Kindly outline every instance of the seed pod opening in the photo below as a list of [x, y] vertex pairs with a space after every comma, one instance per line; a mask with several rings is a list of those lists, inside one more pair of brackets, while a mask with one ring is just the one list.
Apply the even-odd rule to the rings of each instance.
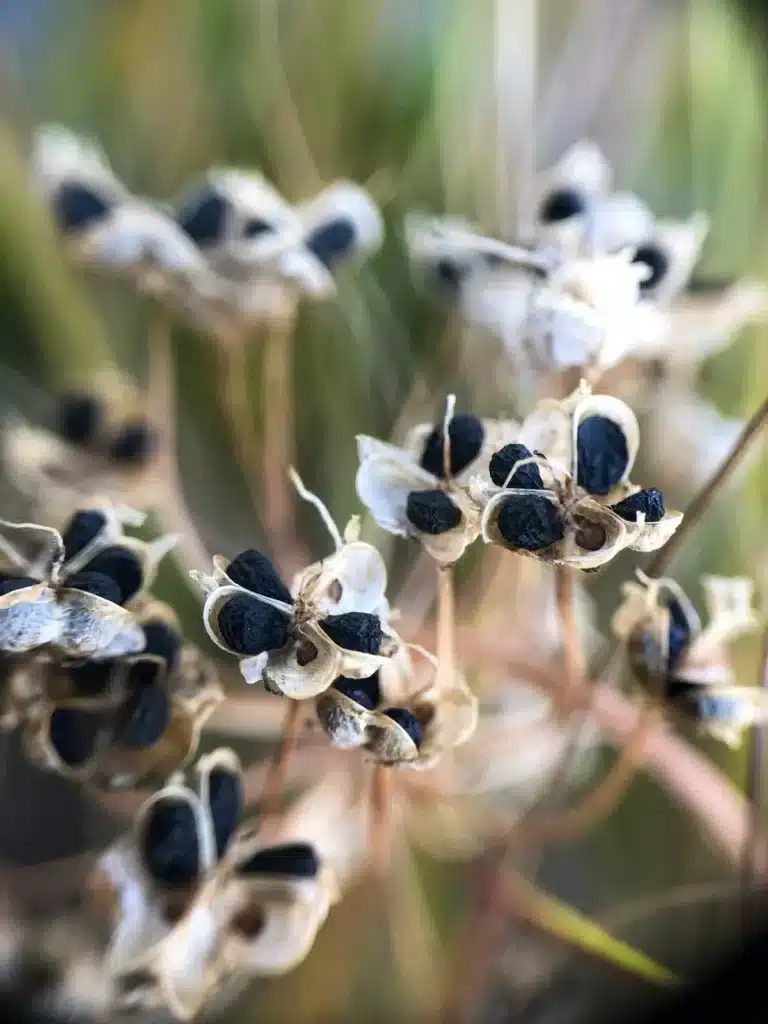
[[93, 757], [97, 750], [100, 734], [105, 720], [101, 714], [71, 707], [61, 707], [53, 710], [49, 722], [49, 738], [52, 748], [63, 763], [72, 768], [81, 767]]
[[503, 503], [498, 513], [498, 529], [503, 539], [513, 547], [528, 551], [535, 551], [544, 549], [564, 539], [564, 526], [559, 510], [552, 501], [542, 495], [519, 494]]
[[[485, 435], [484, 426], [478, 418], [469, 414], [457, 414], [450, 421], [448, 435], [450, 442], [450, 471], [452, 476], [458, 474], [475, 460], [480, 453]], [[444, 426], [440, 424], [433, 429], [426, 439], [420, 463], [423, 469], [440, 479], [444, 478]]]
[[157, 881], [170, 886], [185, 886], [196, 880], [201, 868], [201, 853], [197, 819], [193, 808], [188, 801], [171, 797], [164, 797], [159, 799], [150, 807], [142, 824], [139, 845], [143, 863], [149, 875]]
[[361, 706], [371, 711], [375, 710], [381, 700], [381, 695], [378, 671], [370, 677], [365, 679], [353, 679], [343, 676], [338, 677], [333, 684], [333, 688], [339, 691]]
[[244, 807], [244, 795], [242, 783], [239, 773], [230, 770], [221, 765], [211, 769], [207, 776], [207, 800], [213, 825], [216, 845], [217, 856], [221, 857], [225, 851], [242, 815]]
[[144, 653], [155, 655], [162, 658], [166, 663], [169, 673], [173, 672], [178, 665], [182, 646], [182, 636], [166, 622], [161, 619], [151, 619], [142, 624], [145, 640]]
[[231, 214], [231, 204], [216, 192], [210, 184], [205, 184], [180, 207], [176, 215], [177, 222], [181, 228], [198, 246], [203, 247], [214, 245], [222, 241], [225, 235], [227, 222]]
[[457, 527], [461, 521], [461, 512], [446, 492], [436, 490], [416, 491], [409, 493], [406, 505], [406, 516], [409, 522], [420, 532], [436, 536], [447, 532]]
[[146, 749], [158, 742], [169, 727], [171, 715], [170, 699], [160, 679], [161, 667], [155, 662], [148, 659], [137, 661], [130, 669], [128, 680], [128, 695], [115, 716], [115, 737], [118, 742], [133, 749]]
[[339, 216], [319, 226], [307, 237], [305, 244], [315, 257], [329, 269], [352, 252], [356, 244], [357, 236], [354, 225], [347, 217]]
[[31, 577], [0, 574], [0, 596], [31, 586], [37, 585], [39, 581]]
[[70, 560], [96, 538], [105, 527], [107, 520], [103, 512], [96, 510], [79, 510], [72, 516], [64, 530], [62, 536], [66, 561]]
[[665, 509], [663, 493], [654, 488], [642, 490], [611, 506], [612, 510], [623, 519], [634, 522], [638, 513], [645, 513], [645, 522], [652, 523], [659, 522], [665, 516]]
[[149, 424], [142, 420], [125, 423], [109, 443], [107, 453], [110, 458], [122, 463], [135, 465], [146, 460], [152, 452], [155, 444], [155, 432]]
[[423, 741], [423, 729], [422, 725], [413, 713], [404, 708], [391, 708], [382, 712], [388, 717], [405, 730], [418, 749]]
[[72, 393], [61, 396], [59, 402], [57, 430], [60, 435], [68, 441], [78, 444], [82, 444], [91, 442], [100, 428], [103, 417], [102, 403], [95, 396], [84, 393]]
[[650, 242], [638, 246], [631, 262], [645, 265], [651, 272], [649, 277], [640, 283], [640, 290], [643, 294], [651, 292], [665, 277], [669, 269], [670, 263], [669, 256], [663, 248], [656, 243]]
[[252, 597], [239, 593], [225, 602], [219, 610], [217, 621], [220, 634], [225, 644], [238, 654], [247, 655], [255, 655], [284, 647], [289, 638], [289, 623], [285, 616], [276, 609]]
[[64, 181], [56, 190], [52, 198], [51, 208], [57, 228], [63, 233], [82, 231], [105, 219], [115, 205], [106, 199], [95, 190], [80, 182], [70, 182]]
[[538, 215], [541, 222], [546, 224], [557, 223], [585, 213], [587, 208], [587, 199], [580, 190], [570, 187], [561, 187], [553, 190], [545, 197], [540, 206]]
[[114, 580], [119, 589], [119, 596], [116, 603], [123, 605], [132, 599], [141, 589], [143, 581], [143, 572], [141, 564], [137, 556], [130, 549], [117, 545], [113, 545], [98, 552], [87, 564], [82, 571], [96, 572], [104, 574]]

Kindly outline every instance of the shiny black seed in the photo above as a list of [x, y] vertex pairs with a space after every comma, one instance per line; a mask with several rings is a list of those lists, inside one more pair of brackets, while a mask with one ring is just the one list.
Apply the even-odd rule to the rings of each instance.
[[144, 421], [126, 422], [110, 442], [107, 451], [109, 457], [120, 462], [131, 464], [141, 463], [149, 457], [154, 447], [155, 441], [155, 434], [151, 427]]
[[73, 515], [63, 532], [63, 540], [65, 552], [65, 559], [69, 560], [85, 548], [92, 540], [96, 538], [106, 524], [106, 516], [98, 510], [79, 510]]
[[293, 605], [293, 599], [288, 589], [280, 578], [268, 557], [262, 553], [253, 549], [249, 549], [238, 555], [229, 565], [227, 569], [227, 574], [233, 582], [255, 593]]
[[177, 214], [177, 222], [185, 233], [199, 246], [203, 246], [218, 243], [224, 235], [230, 203], [216, 193], [210, 185], [204, 185], [189, 201], [183, 204]]
[[141, 839], [141, 855], [148, 873], [157, 880], [171, 886], [186, 885], [197, 878], [200, 868], [200, 853], [196, 819], [192, 808], [188, 803], [168, 798], [158, 802], [149, 809]]
[[556, 223], [584, 213], [587, 206], [586, 197], [576, 188], [563, 187], [554, 190], [545, 197], [539, 209], [539, 219], [544, 223]]
[[381, 699], [378, 671], [370, 677], [365, 679], [354, 679], [343, 676], [339, 676], [333, 684], [333, 688], [337, 690], [368, 710], [374, 710], [378, 705]]
[[114, 204], [87, 186], [77, 182], [64, 182], [57, 188], [52, 201], [52, 212], [58, 228], [63, 232], [76, 231], [81, 230], [106, 217], [112, 209]]
[[680, 603], [674, 599], [669, 599], [667, 605], [670, 615], [668, 639], [668, 669], [671, 673], [677, 668], [683, 659], [691, 639], [691, 629], [690, 624]]
[[351, 612], [340, 615], [329, 616], [320, 621], [319, 625], [335, 644], [347, 650], [375, 655], [379, 653], [383, 637], [380, 619], [375, 615], [367, 613]]
[[409, 493], [406, 505], [406, 516], [409, 521], [417, 530], [430, 535], [440, 535], [458, 526], [462, 517], [459, 509], [447, 494], [442, 491], [436, 489]]
[[222, 856], [239, 822], [244, 806], [244, 795], [240, 777], [235, 773], [223, 767], [217, 767], [210, 772], [208, 778], [210, 812], [214, 828], [217, 852], [217, 856]]
[[421, 723], [418, 720], [411, 712], [403, 708], [391, 708], [384, 711], [385, 715], [394, 721], [405, 730], [418, 749], [423, 741], [423, 731]]
[[37, 585], [40, 581], [31, 577], [23, 576], [15, 576], [3, 574], [0, 577], [0, 596], [31, 586]]
[[88, 568], [68, 576], [65, 582], [65, 587], [83, 591], [116, 604], [121, 604], [121, 591], [117, 582], [105, 573]]
[[453, 292], [458, 290], [466, 274], [466, 269], [461, 266], [457, 263], [447, 258], [441, 258], [435, 264], [434, 270], [436, 278], [441, 287]]
[[254, 598], [243, 595], [236, 595], [226, 602], [218, 612], [218, 625], [221, 636], [225, 644], [238, 654], [253, 655], [282, 648], [287, 642], [289, 634], [289, 623], [286, 617], [276, 609]]
[[103, 695], [108, 688], [115, 663], [112, 659], [103, 661], [89, 661], [79, 665], [73, 666], [68, 669], [68, 675], [71, 681], [74, 697], [89, 697]]
[[[484, 428], [480, 420], [470, 414], [457, 414], [450, 422], [449, 430], [450, 448], [450, 468], [452, 476], [459, 473], [479, 455], [484, 438]], [[427, 438], [420, 463], [423, 469], [439, 478], [444, 478], [444, 468], [443, 445], [444, 434], [442, 424], [435, 427]]]
[[59, 405], [57, 429], [59, 434], [65, 439], [74, 443], [86, 443], [92, 441], [100, 426], [103, 415], [101, 402], [94, 396], [82, 393], [73, 393], [61, 396]]
[[661, 520], [665, 514], [665, 510], [663, 494], [654, 488], [639, 491], [620, 502], [611, 506], [612, 510], [623, 519], [634, 522], [639, 511], [645, 513], [646, 522], [655, 523]]
[[356, 239], [356, 233], [354, 225], [346, 217], [337, 217], [314, 230], [305, 241], [306, 246], [326, 267], [330, 268], [337, 262], [347, 256], [354, 246]]
[[510, 474], [515, 464], [520, 461], [532, 457], [532, 453], [525, 445], [518, 443], [513, 443], [505, 446], [493, 455], [490, 461], [489, 470], [492, 481], [499, 487], [507, 486], [516, 488], [539, 489], [543, 487], [543, 483], [539, 468], [535, 463], [530, 463], [518, 469], [512, 478], [508, 480]]
[[154, 745], [163, 735], [168, 727], [171, 715], [170, 702], [166, 690], [157, 680], [159, 673], [157, 664], [149, 661], [143, 662], [139, 661], [131, 667], [128, 683], [128, 695], [116, 714], [115, 721], [115, 739], [125, 746], [135, 749], [145, 749]]
[[49, 738], [55, 752], [66, 765], [76, 767], [84, 764], [92, 757], [96, 750], [100, 730], [104, 721], [100, 714], [74, 708], [62, 707], [54, 710], [51, 716], [49, 726]]
[[167, 623], [161, 619], [153, 619], [143, 623], [143, 629], [145, 640], [144, 653], [157, 655], [165, 660], [169, 672], [173, 671], [178, 663], [182, 642], [182, 636]]
[[242, 233], [245, 238], [253, 238], [266, 233], [274, 231], [274, 227], [271, 223], [257, 216], [254, 216], [247, 219], [244, 224], [242, 229]]
[[241, 874], [271, 874], [289, 876], [299, 878], [315, 878], [320, 870], [319, 859], [313, 847], [306, 843], [297, 842], [270, 847], [259, 851], [239, 868]]
[[636, 249], [632, 262], [645, 265], [650, 269], [651, 273], [648, 278], [640, 283], [641, 293], [651, 291], [660, 283], [668, 271], [670, 262], [667, 253], [659, 245], [652, 243], [645, 243]]
[[143, 574], [141, 564], [137, 556], [130, 549], [117, 545], [101, 549], [84, 567], [87, 571], [102, 573], [114, 580], [118, 587], [119, 595], [118, 604], [124, 604], [134, 597], [141, 588], [143, 580]]
[[546, 497], [535, 495], [520, 495], [503, 504], [498, 515], [498, 529], [504, 539], [514, 547], [529, 551], [535, 551], [548, 547], [564, 538], [564, 529], [561, 517], [557, 508]]
[[626, 439], [622, 429], [613, 421], [603, 416], [595, 415], [583, 420], [579, 425], [577, 435], [578, 483], [590, 494], [605, 495], [620, 482], [626, 469], [629, 458]]

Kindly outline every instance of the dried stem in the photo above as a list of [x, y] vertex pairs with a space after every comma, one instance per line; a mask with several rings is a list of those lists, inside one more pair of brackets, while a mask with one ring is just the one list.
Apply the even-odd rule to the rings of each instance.
[[[761, 833], [762, 801], [762, 777], [764, 765], [765, 731], [763, 724], [756, 724], [752, 730], [749, 745], [745, 793], [750, 806], [750, 826], [745, 842], [742, 863], [742, 910], [744, 931], [748, 932], [760, 916], [760, 909], [754, 905], [761, 901], [755, 899], [755, 880], [756, 876], [755, 853], [758, 847]], [[764, 634], [760, 672], [757, 685], [764, 690], [768, 687], [768, 629]]]
[[285, 718], [281, 740], [267, 773], [260, 800], [261, 817], [265, 819], [275, 816], [280, 810], [285, 793], [285, 786], [289, 762], [294, 751], [303, 725], [303, 709], [300, 701], [289, 700]]
[[371, 866], [374, 874], [381, 878], [387, 874], [389, 869], [391, 844], [391, 825], [393, 778], [391, 766], [376, 764], [373, 768], [371, 787]]
[[218, 347], [219, 377], [219, 398], [228, 420], [234, 446], [235, 457], [241, 476], [247, 487], [253, 511], [261, 509], [261, 494], [257, 483], [258, 473], [257, 469], [261, 460], [261, 446], [254, 426], [253, 411], [248, 387], [249, 381], [247, 356], [248, 352], [248, 337], [244, 332], [220, 340]]
[[435, 681], [435, 690], [439, 692], [453, 686], [455, 674], [455, 608], [452, 566], [444, 567], [438, 566], [437, 573], [437, 628], [436, 645], [437, 671]]
[[556, 599], [560, 619], [562, 636], [565, 676], [569, 687], [577, 684], [585, 677], [585, 660], [576, 620], [575, 608], [576, 592], [574, 572], [567, 566], [555, 566], [555, 575]]

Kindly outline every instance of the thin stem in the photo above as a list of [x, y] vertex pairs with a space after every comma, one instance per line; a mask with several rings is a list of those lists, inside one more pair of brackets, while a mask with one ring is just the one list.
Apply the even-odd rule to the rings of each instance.
[[288, 766], [303, 726], [303, 709], [300, 701], [289, 700], [285, 717], [281, 741], [268, 770], [261, 795], [260, 804], [261, 815], [264, 819], [275, 816], [280, 810], [285, 793]]
[[294, 501], [287, 474], [288, 467], [295, 463], [295, 426], [293, 368], [293, 334], [295, 319], [295, 309], [271, 322], [264, 338], [262, 372], [263, 416], [263, 453], [261, 462], [263, 478], [263, 510], [265, 527], [277, 566], [287, 576], [298, 568]]
[[373, 768], [371, 790], [371, 866], [374, 874], [381, 878], [387, 874], [389, 869], [391, 844], [391, 823], [393, 786], [392, 767], [376, 763]]
[[254, 426], [253, 412], [248, 386], [248, 337], [244, 333], [219, 340], [218, 348], [219, 376], [219, 397], [228, 420], [234, 446], [235, 459], [248, 492], [252, 507], [255, 512], [261, 508], [261, 494], [257, 484], [258, 469], [261, 459], [261, 447]]
[[708, 510], [718, 492], [730, 479], [753, 442], [768, 422], [768, 398], [766, 398], [744, 427], [739, 437], [730, 451], [721, 464], [704, 484], [690, 504], [680, 525], [667, 543], [657, 553], [645, 570], [647, 575], [653, 577], [663, 576], [679, 552], [685, 540]]
[[[762, 801], [762, 778], [764, 762], [765, 732], [763, 724], [756, 724], [752, 730], [749, 744], [746, 785], [745, 790], [750, 809], [750, 825], [745, 841], [742, 863], [742, 915], [744, 931], [748, 932], [759, 917], [759, 908], [755, 908], [755, 879], [756, 875], [755, 852], [758, 847], [761, 833]], [[768, 629], [764, 634], [762, 655], [757, 686], [764, 690], [768, 688]]]
[[436, 646], [437, 668], [435, 683], [435, 689], [439, 692], [453, 686], [455, 674], [455, 607], [452, 566], [443, 567], [437, 566], [437, 625]]
[[561, 626], [565, 675], [569, 687], [577, 684], [585, 677], [585, 658], [577, 626], [575, 610], [576, 592], [574, 572], [567, 566], [555, 566], [555, 577], [556, 598]]

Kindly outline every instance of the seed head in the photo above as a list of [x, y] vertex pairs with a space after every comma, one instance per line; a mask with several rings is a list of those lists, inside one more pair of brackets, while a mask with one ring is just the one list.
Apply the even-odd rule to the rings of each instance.
[[157, 665], [151, 662], [137, 662], [132, 668], [129, 680], [129, 695], [116, 714], [115, 725], [115, 737], [121, 744], [134, 749], [146, 749], [157, 743], [167, 730], [170, 720], [170, 702], [166, 691], [157, 681]]
[[170, 886], [184, 886], [197, 879], [200, 867], [200, 853], [196, 819], [192, 807], [186, 802], [167, 799], [154, 805], [149, 811], [141, 841], [141, 854], [148, 872], [156, 880]]
[[198, 245], [202, 247], [218, 243], [224, 237], [230, 204], [209, 185], [203, 185], [197, 193], [177, 211], [177, 221], [182, 230]]
[[72, 684], [74, 695], [78, 697], [86, 697], [99, 696], [105, 693], [108, 688], [115, 663], [112, 659], [102, 661], [87, 661], [80, 665], [73, 666], [68, 669], [68, 675]]
[[147, 620], [142, 626], [145, 638], [144, 653], [153, 654], [163, 658], [168, 666], [168, 671], [172, 672], [177, 666], [182, 643], [182, 638], [177, 631], [164, 621], [160, 619]]
[[515, 464], [522, 460], [532, 458], [532, 453], [525, 445], [518, 443], [513, 443], [505, 446], [493, 455], [490, 461], [489, 470], [493, 483], [500, 487], [508, 486], [514, 488], [537, 489], [543, 488], [543, 483], [539, 467], [533, 462], [519, 468], [512, 478], [508, 480], [509, 476]]
[[340, 647], [348, 650], [375, 655], [379, 653], [383, 637], [381, 622], [378, 616], [368, 613], [351, 612], [340, 615], [329, 616], [321, 620], [319, 624], [322, 629], [331, 640]]
[[578, 482], [589, 494], [603, 495], [607, 493], [621, 481], [629, 460], [626, 438], [620, 427], [613, 421], [603, 416], [595, 415], [585, 419], [578, 425], [577, 438]]
[[366, 679], [353, 679], [340, 675], [333, 684], [333, 688], [339, 691], [361, 706], [372, 711], [377, 707], [381, 699], [378, 671]]
[[[449, 426], [450, 452], [450, 468], [452, 476], [458, 474], [477, 457], [481, 449], [485, 433], [482, 421], [469, 414], [457, 414], [452, 419]], [[440, 479], [444, 478], [443, 442], [444, 438], [443, 426], [441, 424], [433, 429], [426, 440], [420, 464], [423, 469]]]
[[403, 708], [391, 708], [384, 711], [385, 715], [397, 723], [400, 727], [404, 729], [409, 736], [413, 741], [418, 749], [423, 741], [423, 729], [421, 724], [415, 716], [409, 711]]
[[113, 439], [108, 448], [108, 454], [110, 458], [125, 464], [138, 464], [146, 460], [151, 453], [155, 443], [154, 431], [143, 419], [131, 422], [125, 423]]
[[64, 531], [62, 536], [65, 552], [65, 560], [69, 560], [85, 548], [99, 534], [106, 524], [106, 516], [98, 510], [78, 510], [71, 518]]
[[321, 868], [316, 852], [312, 846], [306, 843], [296, 842], [272, 847], [258, 851], [239, 869], [242, 874], [268, 874], [283, 875], [301, 878], [315, 878]]
[[218, 618], [219, 631], [225, 643], [238, 654], [250, 656], [282, 648], [287, 643], [289, 634], [289, 623], [285, 616], [276, 609], [255, 598], [240, 594], [228, 600], [219, 611]]
[[238, 555], [229, 565], [227, 569], [227, 574], [233, 582], [255, 593], [293, 605], [293, 599], [288, 589], [280, 578], [268, 557], [262, 553], [253, 549], [249, 549]]
[[661, 520], [665, 514], [665, 509], [663, 493], [654, 488], [639, 491], [620, 502], [611, 506], [612, 510], [623, 519], [634, 522], [639, 511], [645, 513], [645, 521], [649, 523], [655, 523]]
[[529, 551], [541, 550], [563, 539], [564, 535], [563, 523], [558, 509], [545, 496], [531, 495], [519, 495], [503, 504], [498, 514], [498, 529], [504, 539], [514, 547]]
[[406, 517], [413, 526], [424, 534], [439, 535], [445, 533], [458, 526], [462, 517], [459, 509], [445, 492], [436, 489], [409, 493], [406, 505]]

